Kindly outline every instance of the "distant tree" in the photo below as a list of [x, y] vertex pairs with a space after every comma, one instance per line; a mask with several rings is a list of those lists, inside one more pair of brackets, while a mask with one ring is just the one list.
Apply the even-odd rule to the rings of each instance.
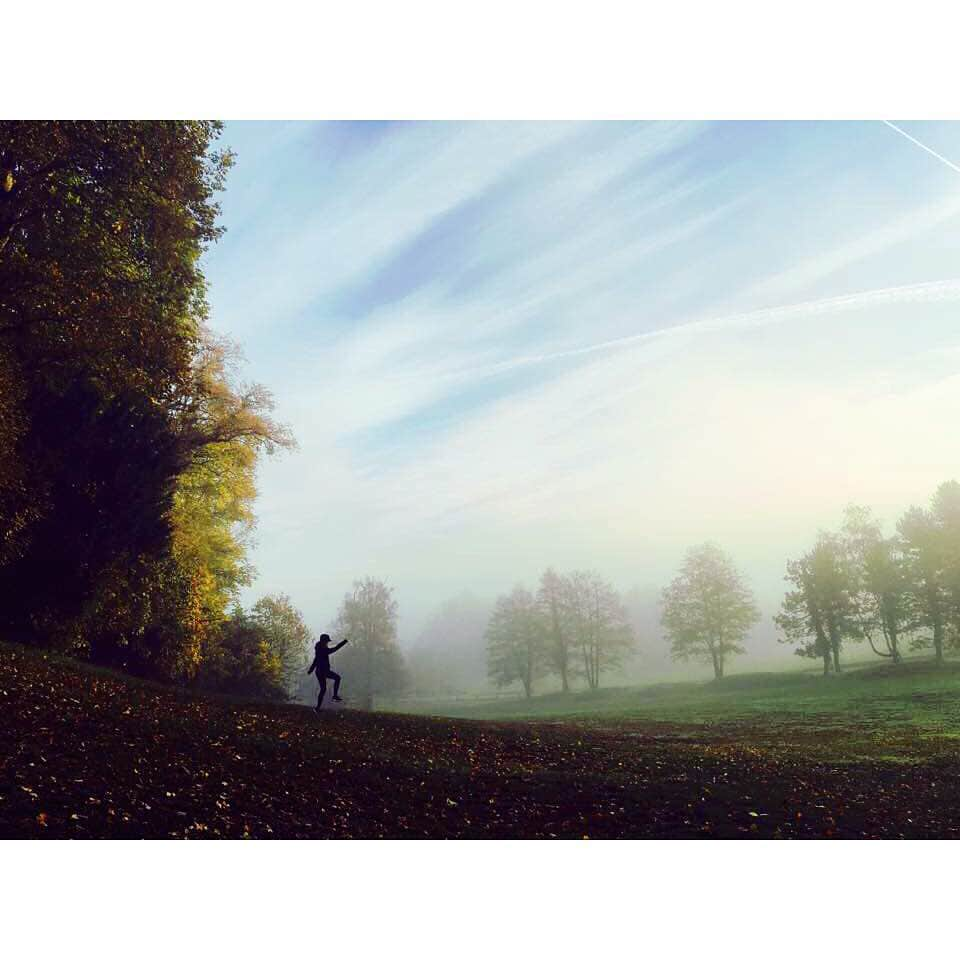
[[902, 661], [900, 643], [910, 624], [909, 581], [900, 538], [883, 538], [880, 525], [868, 508], [852, 506], [846, 510], [842, 534], [850, 565], [852, 585], [852, 599], [863, 635], [876, 655], [891, 658], [895, 664]]
[[919, 631], [930, 631], [927, 636], [920, 634], [915, 639], [915, 645], [933, 645], [937, 663], [943, 662], [944, 648], [951, 626], [952, 615], [956, 607], [953, 585], [956, 547], [951, 538], [953, 524], [950, 516], [952, 489], [943, 485], [935, 496], [933, 510], [916, 507], [909, 508], [898, 522], [897, 528], [902, 540], [909, 587], [913, 626]]
[[533, 595], [518, 585], [510, 594], [498, 597], [486, 630], [489, 676], [497, 686], [503, 687], [518, 681], [523, 685], [524, 693], [527, 698], [532, 696], [536, 679], [542, 676], [546, 670], [545, 649], [547, 633], [545, 621]]
[[831, 667], [831, 649], [825, 626], [825, 620], [811, 569], [811, 554], [806, 554], [799, 559], [787, 561], [787, 570], [785, 579], [795, 587], [786, 593], [779, 613], [774, 617], [774, 621], [783, 634], [782, 642], [796, 644], [796, 655], [813, 658], [822, 658], [824, 676], [828, 675]]
[[785, 641], [798, 644], [797, 653], [802, 656], [823, 657], [825, 675], [832, 669], [838, 674], [841, 668], [840, 657], [844, 639], [858, 639], [862, 634], [855, 598], [856, 581], [849, 555], [841, 538], [830, 533], [821, 533], [813, 549], [796, 561], [788, 561], [786, 579], [795, 586], [785, 597], [781, 611], [774, 620], [784, 633]]
[[949, 597], [948, 619], [950, 624], [945, 632], [945, 641], [949, 646], [956, 647], [960, 642], [960, 483], [952, 480], [940, 485], [933, 496], [932, 511], [941, 529], [944, 545], [945, 582]]
[[674, 659], [685, 660], [694, 659], [710, 663], [718, 680], [724, 676], [725, 664], [730, 655], [744, 653], [743, 642], [748, 631], [761, 619], [752, 593], [736, 569], [730, 557], [714, 544], [706, 543], [689, 550], [679, 574], [663, 592], [662, 624], [666, 632]]
[[398, 693], [405, 685], [405, 671], [402, 656], [396, 642], [398, 606], [391, 589], [383, 580], [368, 577], [354, 583], [353, 590], [345, 596], [338, 615], [336, 629], [351, 641], [338, 655], [333, 669], [343, 674], [345, 685], [359, 682], [364, 710], [373, 710], [375, 695]]
[[566, 601], [571, 589], [565, 578], [551, 568], [545, 571], [541, 577], [537, 598], [546, 627], [546, 637], [545, 652], [551, 670], [560, 677], [562, 692], [569, 692], [569, 678], [572, 666], [571, 661], [574, 655], [572, 631]]
[[624, 605], [619, 595], [611, 585], [596, 573], [589, 571], [575, 571], [562, 580], [565, 620], [578, 661], [577, 668], [583, 675], [590, 690], [599, 689], [602, 671], [619, 667], [624, 657], [633, 649], [633, 634]]

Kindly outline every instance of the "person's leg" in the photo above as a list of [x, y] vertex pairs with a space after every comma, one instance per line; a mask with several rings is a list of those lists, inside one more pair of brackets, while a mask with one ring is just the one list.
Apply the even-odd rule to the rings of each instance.
[[316, 710], [320, 711], [326, 691], [326, 678], [323, 676], [318, 674], [319, 687], [319, 691]]
[[333, 671], [329, 671], [327, 676], [334, 680], [333, 695], [333, 699], [338, 701], [342, 698], [339, 697], [339, 690], [341, 682], [341, 676], [337, 673]]

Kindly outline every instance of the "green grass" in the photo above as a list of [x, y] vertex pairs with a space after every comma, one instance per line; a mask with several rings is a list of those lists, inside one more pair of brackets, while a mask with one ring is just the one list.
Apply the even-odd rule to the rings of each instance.
[[830, 750], [839, 759], [869, 756], [908, 759], [915, 753], [928, 754], [927, 747], [952, 748], [960, 735], [960, 663], [951, 661], [939, 666], [926, 658], [898, 665], [856, 664], [839, 676], [824, 677], [816, 671], [789, 671], [734, 675], [716, 683], [669, 683], [568, 694], [551, 694], [523, 700], [397, 701], [391, 707], [402, 712], [490, 720], [554, 720], [607, 726], [630, 722], [689, 726], [692, 735], [707, 736], [713, 728], [723, 728], [725, 735], [739, 735], [745, 743], [790, 746], [821, 755]]

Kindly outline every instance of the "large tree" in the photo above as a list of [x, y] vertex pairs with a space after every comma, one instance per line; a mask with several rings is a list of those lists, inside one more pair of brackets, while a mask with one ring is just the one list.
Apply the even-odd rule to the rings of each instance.
[[[86, 123], [0, 122], [0, 592], [5, 598], [0, 621], [13, 637], [53, 644], [108, 662], [188, 678], [243, 573], [237, 558], [235, 583], [226, 585], [214, 542], [240, 529], [222, 508], [223, 501], [248, 502], [253, 456], [288, 439], [265, 415], [270, 399], [260, 388], [239, 387], [227, 374], [223, 348], [212, 342], [204, 327], [207, 310], [200, 255], [219, 235], [215, 197], [232, 158], [215, 147], [221, 126], [211, 122], [108, 122]], [[237, 483], [218, 485], [225, 470]]]
[[345, 683], [354, 683], [353, 677], [359, 680], [363, 708], [373, 710], [375, 696], [400, 692], [405, 683], [405, 672], [402, 658], [396, 640], [398, 606], [391, 589], [384, 581], [371, 577], [367, 577], [354, 583], [352, 591], [345, 595], [338, 616], [336, 629], [351, 641], [333, 665], [349, 679]]
[[198, 669], [208, 647], [217, 643], [216, 632], [230, 605], [238, 602], [240, 589], [251, 584], [253, 572], [247, 553], [254, 526], [255, 472], [259, 455], [294, 445], [286, 429], [271, 419], [272, 398], [259, 387], [238, 384], [238, 354], [234, 345], [205, 335], [195, 363], [196, 388], [188, 425], [181, 430], [180, 441], [185, 451], [184, 468], [176, 481], [171, 516], [171, 543], [161, 574], [181, 586], [177, 592], [165, 591], [156, 596], [154, 624], [166, 623], [156, 639], [168, 677], [190, 676]]
[[868, 508], [852, 506], [846, 510], [843, 528], [843, 541], [850, 563], [852, 601], [860, 622], [861, 631], [876, 655], [891, 658], [895, 664], [902, 661], [901, 640], [910, 627], [909, 580], [900, 538], [884, 538], [879, 524]]
[[936, 490], [932, 500], [932, 511], [940, 528], [944, 544], [943, 559], [945, 570], [945, 583], [949, 597], [948, 619], [949, 623], [945, 638], [947, 645], [956, 647], [960, 641], [960, 483], [952, 480], [942, 483]]
[[230, 159], [212, 148], [220, 127], [210, 123], [5, 123], [0, 124], [0, 327], [5, 376], [16, 380], [17, 432], [0, 460], [12, 457], [24, 467], [18, 488], [24, 496], [4, 506], [17, 532], [16, 550], [0, 571], [0, 590], [8, 599], [2, 615], [24, 639], [60, 637], [69, 647], [83, 642], [78, 624], [117, 569], [138, 569], [144, 557], [162, 553], [168, 543], [173, 489], [183, 463], [177, 436], [183, 396], [191, 394], [194, 360], [206, 309], [199, 259], [204, 247], [218, 236], [215, 197]]
[[744, 653], [743, 643], [749, 629], [759, 621], [760, 616], [751, 591], [737, 570], [731, 558], [714, 544], [706, 543], [688, 550], [679, 574], [662, 593], [662, 622], [674, 659], [683, 660], [693, 659], [711, 663], [716, 680], [723, 678], [727, 659], [732, 655]]
[[622, 599], [610, 583], [593, 571], [575, 571], [562, 580], [565, 619], [576, 656], [576, 668], [584, 676], [589, 690], [599, 689], [602, 672], [621, 666], [624, 657], [633, 649], [633, 633]]
[[795, 653], [800, 656], [822, 659], [824, 676], [829, 674], [831, 666], [831, 649], [819, 596], [812, 572], [810, 554], [806, 554], [798, 559], [787, 561], [785, 580], [793, 585], [793, 589], [788, 591], [783, 599], [781, 609], [773, 619], [783, 634], [782, 642], [796, 644]]
[[841, 653], [844, 641], [859, 639], [863, 634], [856, 601], [857, 581], [849, 553], [842, 539], [835, 534], [821, 533], [812, 549], [797, 561], [788, 561], [786, 579], [795, 586], [785, 597], [782, 608], [775, 621], [784, 633], [786, 641], [796, 643], [798, 655], [823, 658], [825, 675], [832, 669], [838, 674], [841, 669]]
[[486, 630], [489, 676], [498, 687], [520, 682], [527, 698], [532, 696], [536, 679], [544, 674], [546, 667], [545, 656], [546, 624], [534, 596], [521, 586], [516, 586], [512, 593], [498, 597]]
[[537, 601], [541, 609], [546, 627], [545, 653], [551, 669], [560, 678], [562, 692], [567, 693], [569, 689], [569, 680], [573, 665], [572, 661], [575, 654], [567, 600], [571, 590], [566, 579], [550, 567], [542, 574], [537, 595]]
[[899, 520], [897, 528], [902, 541], [908, 577], [913, 626], [919, 631], [929, 631], [925, 638], [922, 634], [917, 637], [918, 646], [932, 644], [937, 662], [943, 662], [944, 648], [951, 625], [951, 616], [954, 606], [954, 597], [951, 588], [952, 546], [942, 516], [933, 510], [911, 507]]

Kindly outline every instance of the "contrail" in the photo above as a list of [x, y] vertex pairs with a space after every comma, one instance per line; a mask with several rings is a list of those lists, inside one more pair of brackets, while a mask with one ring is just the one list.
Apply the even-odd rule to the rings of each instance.
[[893, 123], [887, 120], [882, 120], [883, 123], [937, 159], [956, 172], [960, 173], [960, 167], [945, 157], [911, 135]]
[[510, 371], [522, 367], [636, 345], [646, 342], [739, 327], [758, 327], [798, 318], [889, 303], [918, 302], [936, 302], [960, 300], [960, 278], [878, 289], [764, 309], [683, 323], [628, 335], [617, 338], [563, 350], [517, 357], [482, 367], [469, 368], [447, 374], [453, 377], [488, 376]]

